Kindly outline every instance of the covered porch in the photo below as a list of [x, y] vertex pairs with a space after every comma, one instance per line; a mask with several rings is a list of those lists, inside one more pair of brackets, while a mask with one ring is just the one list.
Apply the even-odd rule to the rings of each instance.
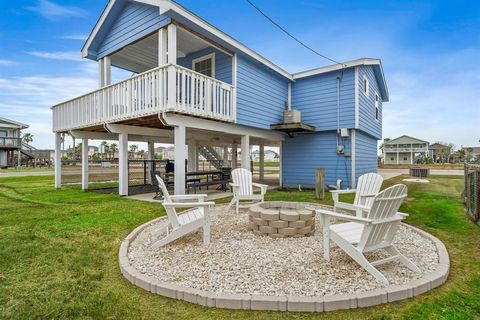
[[[261, 129], [256, 129], [234, 124], [187, 116], [169, 112], [165, 112], [157, 115], [116, 124], [106, 124], [102, 127], [97, 126], [78, 130], [71, 130], [69, 134], [82, 141], [81, 164], [81, 184], [83, 190], [88, 190], [89, 183], [88, 148], [91, 140], [118, 140], [118, 193], [123, 196], [129, 195], [129, 142], [148, 142], [148, 153], [153, 161], [154, 143], [174, 144], [173, 161], [174, 165], [173, 188], [175, 194], [184, 194], [189, 191], [186, 184], [190, 173], [195, 172], [199, 175], [203, 174], [199, 166], [199, 156], [201, 148], [212, 147], [223, 149], [222, 156], [222, 167], [233, 169], [238, 166], [252, 171], [250, 154], [253, 146], [258, 146], [260, 156], [257, 179], [261, 181], [268, 182], [275, 186], [279, 185], [279, 176], [265, 175], [265, 146], [279, 147], [284, 136], [279, 133]], [[62, 169], [60, 159], [56, 159], [55, 186], [61, 187]], [[58, 151], [61, 147], [61, 133], [56, 133], [56, 147]], [[151, 177], [154, 170], [154, 166], [149, 166], [146, 176]]]

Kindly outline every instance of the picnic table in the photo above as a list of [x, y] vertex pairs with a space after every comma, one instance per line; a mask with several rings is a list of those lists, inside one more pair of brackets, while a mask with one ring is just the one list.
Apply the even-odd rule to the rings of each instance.
[[[193, 188], [195, 194], [197, 189], [205, 186], [208, 191], [208, 187], [214, 185], [220, 185], [219, 189], [225, 192], [227, 189], [227, 184], [230, 179], [230, 174], [228, 168], [221, 170], [194, 171], [184, 173], [186, 177], [186, 182], [187, 192], [190, 193], [190, 189]], [[166, 176], [170, 182], [170, 177], [174, 178], [174, 173], [170, 172], [166, 174]]]

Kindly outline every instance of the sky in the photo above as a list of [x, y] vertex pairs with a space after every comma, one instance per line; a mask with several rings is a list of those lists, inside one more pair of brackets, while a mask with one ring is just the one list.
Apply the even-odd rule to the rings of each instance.
[[[480, 1], [339, 1], [305, 0], [289, 1], [253, 0], [256, 4], [289, 31], [314, 49], [336, 60], [345, 61], [365, 57], [382, 59], [391, 100], [383, 105], [383, 138], [393, 138], [405, 134], [432, 142], [441, 141], [455, 144], [457, 148], [464, 146], [480, 146]], [[18, 1], [2, 1], [0, 5], [0, 116], [30, 124], [28, 131], [34, 135], [33, 145], [39, 148], [53, 148], [53, 135], [51, 129], [51, 106], [98, 88], [98, 68], [96, 62], [82, 59], [80, 51], [84, 42], [104, 8], [108, 0], [22, 0]], [[244, 0], [231, 1], [209, 0], [180, 0], [179, 3], [289, 72], [297, 72], [331, 63], [305, 49], [281, 32], [257, 12]], [[125, 72], [114, 70], [113, 81], [129, 77]]]

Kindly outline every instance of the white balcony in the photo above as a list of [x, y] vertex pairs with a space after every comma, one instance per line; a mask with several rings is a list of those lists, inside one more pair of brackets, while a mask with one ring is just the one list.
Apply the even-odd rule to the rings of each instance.
[[[159, 114], [168, 111], [199, 117], [227, 122], [235, 122], [236, 114], [234, 108], [233, 97], [235, 91], [232, 85], [180, 66], [171, 64], [156, 68], [132, 77], [126, 80], [102, 88], [84, 95], [56, 105], [52, 107], [53, 115], [53, 131], [58, 132], [91, 127]], [[175, 85], [171, 85], [174, 81]]]

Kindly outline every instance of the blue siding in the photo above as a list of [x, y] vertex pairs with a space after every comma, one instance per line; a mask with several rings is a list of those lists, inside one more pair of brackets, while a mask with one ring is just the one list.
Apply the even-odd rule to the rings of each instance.
[[[325, 184], [335, 184], [337, 179], [343, 179], [342, 188], [350, 187], [351, 183], [351, 158], [336, 153], [336, 131], [329, 131], [327, 132], [319, 132], [312, 134], [303, 134], [290, 138], [286, 137], [286, 139], [282, 144], [282, 178], [284, 187], [296, 187], [300, 184], [305, 187], [315, 187], [315, 168], [323, 168], [326, 170], [325, 175]], [[350, 137], [342, 141], [346, 151], [350, 153], [351, 149]]]
[[217, 49], [212, 47], [209, 47], [190, 54], [183, 58], [177, 58], [177, 64], [178, 64], [187, 68], [192, 69], [192, 60], [206, 55], [211, 53], [215, 53], [215, 78], [221, 81], [231, 84], [232, 82], [232, 57]]
[[[359, 84], [358, 86], [359, 90], [358, 94], [359, 96], [359, 129], [360, 129], [373, 136], [378, 139], [382, 139], [382, 99], [378, 84], [372, 66], [359, 66], [358, 69], [359, 74], [358, 78]], [[379, 120], [375, 120], [375, 94], [379, 94]], [[365, 75], [369, 82], [369, 94], [368, 96], [364, 94], [364, 86], [363, 81]]]
[[[336, 71], [304, 78], [297, 79], [292, 86], [292, 107], [301, 111], [302, 121], [308, 124], [315, 126], [317, 131], [321, 131], [336, 130], [337, 126], [337, 76], [341, 76], [341, 71]], [[355, 99], [354, 95], [355, 89], [355, 77], [354, 68], [344, 70], [340, 86], [340, 127], [345, 128], [354, 128], [355, 122]]]
[[158, 7], [137, 3], [127, 2], [104, 37], [102, 42], [97, 51], [99, 59], [153, 32], [161, 27], [169, 18], [162, 16], [160, 16]]
[[356, 156], [355, 163], [356, 161], [356, 181], [358, 181], [358, 177], [366, 173], [378, 171], [377, 152], [378, 149], [377, 144], [377, 139], [374, 137], [362, 132], [357, 130], [355, 138]]
[[288, 80], [283, 77], [276, 74], [266, 67], [256, 62], [254, 62], [242, 56], [238, 56], [237, 63], [237, 122], [240, 124], [260, 128], [269, 129], [271, 124], [281, 123], [283, 119], [283, 113], [287, 99], [288, 91]]

